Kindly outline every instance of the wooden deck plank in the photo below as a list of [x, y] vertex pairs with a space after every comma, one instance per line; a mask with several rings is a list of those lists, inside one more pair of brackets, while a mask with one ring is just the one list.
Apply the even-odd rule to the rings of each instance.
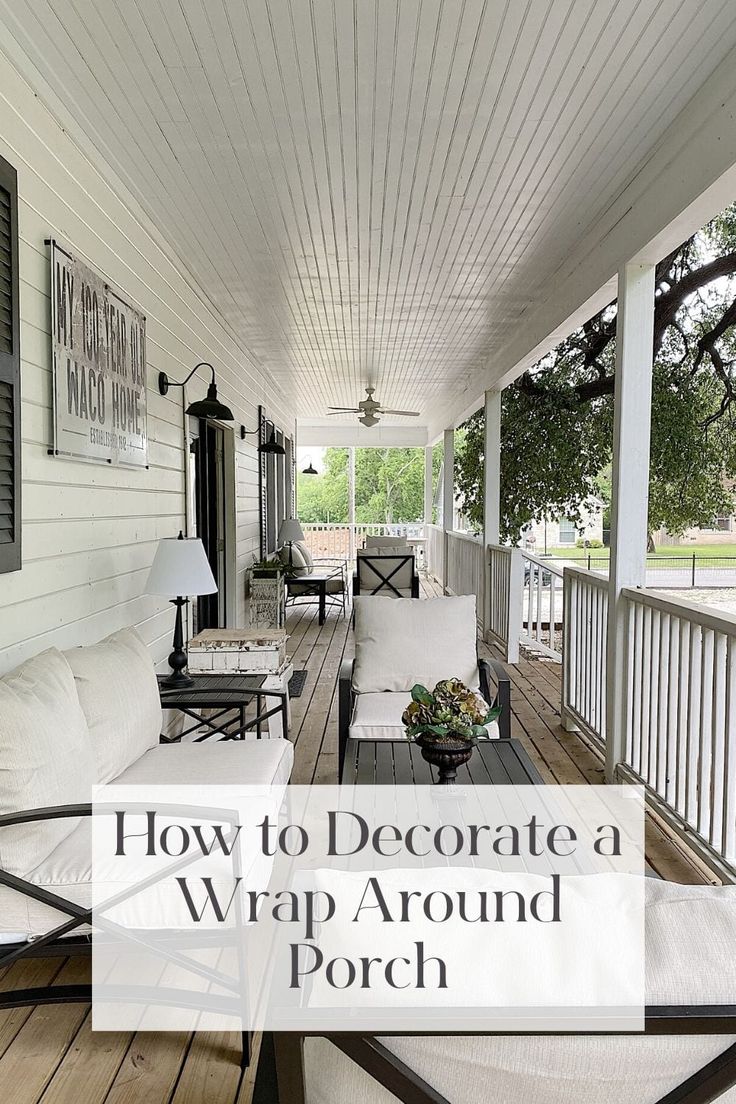
[[[88, 1014], [89, 1006], [81, 1004], [35, 1006], [0, 1060], [0, 1095], [4, 1104], [35, 1104], [40, 1098], [74, 1040], [81, 1025]], [[76, 958], [67, 960], [58, 975], [59, 984], [77, 984], [89, 978], [89, 960]]]

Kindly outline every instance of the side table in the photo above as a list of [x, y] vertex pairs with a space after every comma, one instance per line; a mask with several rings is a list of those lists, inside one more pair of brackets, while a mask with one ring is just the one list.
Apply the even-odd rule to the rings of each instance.
[[[176, 742], [200, 729], [206, 729], [201, 735], [194, 737], [193, 742], [201, 742], [214, 738], [221, 740], [244, 739], [247, 732], [255, 732], [256, 738], [261, 739], [264, 725], [277, 717], [283, 734], [287, 732], [287, 706], [288, 694], [281, 690], [265, 688], [266, 675], [212, 674], [192, 674], [193, 686], [171, 689], [163, 685], [166, 675], [157, 676], [162, 709], [177, 709], [193, 722], [175, 737], [164, 742]], [[246, 718], [246, 707], [255, 700], [255, 716]], [[214, 711], [207, 716], [203, 711]]]
[[286, 652], [287, 634], [284, 629], [256, 629], [251, 627], [231, 629], [216, 628], [203, 630], [190, 640], [188, 648], [190, 673], [213, 674], [234, 674], [265, 677], [262, 687], [264, 691], [273, 691], [284, 695], [286, 702], [286, 724], [284, 727], [280, 713], [273, 716], [268, 725], [268, 735], [279, 737], [287, 735], [290, 722], [290, 707], [288, 693], [288, 684], [293, 672], [293, 666]]

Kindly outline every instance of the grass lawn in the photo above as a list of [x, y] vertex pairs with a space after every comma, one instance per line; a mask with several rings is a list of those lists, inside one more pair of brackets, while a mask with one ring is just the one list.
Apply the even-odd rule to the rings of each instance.
[[[699, 559], [709, 558], [732, 557], [736, 558], [736, 543], [722, 544], [693, 544], [659, 547], [648, 557], [650, 564], [657, 558], [675, 557], [691, 560], [694, 554]], [[610, 552], [608, 548], [582, 549], [576, 547], [562, 546], [548, 550], [548, 555], [573, 560], [578, 559], [586, 563], [589, 554], [593, 561], [608, 560]], [[537, 550], [535, 554], [539, 555], [541, 551]]]

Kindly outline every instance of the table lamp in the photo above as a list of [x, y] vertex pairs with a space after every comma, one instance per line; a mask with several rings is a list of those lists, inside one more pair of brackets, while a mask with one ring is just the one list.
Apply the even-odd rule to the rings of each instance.
[[197, 538], [185, 538], [180, 531], [178, 538], [164, 538], [159, 543], [149, 575], [146, 587], [146, 593], [169, 597], [176, 608], [176, 616], [172, 651], [168, 658], [172, 673], [162, 682], [166, 688], [183, 688], [193, 685], [193, 680], [186, 671], [188, 660], [183, 638], [182, 609], [192, 595], [214, 594], [218, 589], [201, 540]]
[[289, 567], [293, 569], [293, 543], [301, 541], [305, 539], [301, 525], [298, 519], [290, 518], [286, 518], [281, 523], [278, 536], [279, 544], [282, 547], [288, 544], [289, 548]]

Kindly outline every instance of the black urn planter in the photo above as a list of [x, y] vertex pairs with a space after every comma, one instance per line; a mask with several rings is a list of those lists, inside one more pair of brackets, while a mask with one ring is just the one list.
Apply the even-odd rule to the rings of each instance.
[[474, 747], [477, 741], [475, 737], [469, 740], [449, 735], [440, 739], [422, 733], [415, 738], [415, 742], [420, 748], [423, 759], [430, 764], [438, 768], [439, 776], [437, 784], [444, 785], [451, 785], [455, 782], [458, 767], [469, 761], [472, 755]]

